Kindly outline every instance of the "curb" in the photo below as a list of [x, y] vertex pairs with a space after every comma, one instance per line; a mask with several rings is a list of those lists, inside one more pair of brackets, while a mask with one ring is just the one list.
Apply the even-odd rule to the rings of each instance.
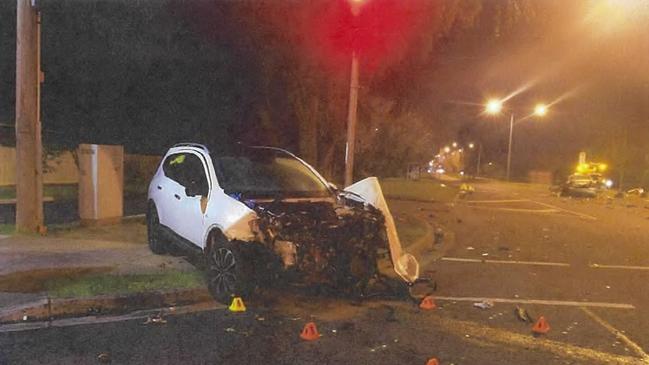
[[9, 307], [0, 311], [0, 323], [13, 323], [17, 322], [51, 320], [55, 318], [74, 317], [89, 315], [124, 313], [131, 312], [135, 310], [192, 304], [201, 302], [214, 301], [206, 288], [197, 288], [195, 289], [183, 289], [164, 291], [157, 291], [118, 295], [106, 295], [83, 298], [46, 298], [29, 303]]

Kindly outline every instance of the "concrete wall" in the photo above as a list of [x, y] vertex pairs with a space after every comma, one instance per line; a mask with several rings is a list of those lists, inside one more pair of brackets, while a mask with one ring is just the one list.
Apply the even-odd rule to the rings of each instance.
[[[66, 151], [56, 156], [51, 156], [47, 159], [46, 166], [44, 166], [44, 184], [78, 184], [79, 178], [79, 172], [78, 167], [72, 152]], [[160, 156], [144, 155], [132, 155], [126, 154], [124, 157], [124, 179], [127, 186], [133, 183], [139, 184], [143, 183], [148, 184], [161, 158]], [[0, 146], [0, 186], [15, 186], [15, 147]]]

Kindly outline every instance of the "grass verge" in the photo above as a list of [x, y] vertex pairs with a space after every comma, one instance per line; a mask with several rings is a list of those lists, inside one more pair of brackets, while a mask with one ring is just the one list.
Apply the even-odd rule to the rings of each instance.
[[381, 186], [384, 194], [386, 198], [391, 199], [417, 200], [424, 201], [436, 201], [445, 202], [452, 201], [456, 195], [458, 191], [457, 187], [446, 185], [432, 179], [409, 180], [404, 178], [386, 178], [380, 180]]
[[51, 297], [61, 298], [80, 297], [87, 297], [110, 294], [126, 294], [159, 290], [184, 289], [201, 287], [205, 285], [204, 278], [201, 272], [195, 271], [190, 272], [172, 271], [156, 274], [134, 274], [122, 275], [100, 274], [86, 276], [78, 278], [64, 278], [48, 280], [45, 284], [46, 289]]
[[423, 221], [412, 216], [408, 215], [403, 215], [395, 220], [398, 235], [404, 246], [408, 246], [413, 244], [426, 235], [429, 229], [428, 225]]

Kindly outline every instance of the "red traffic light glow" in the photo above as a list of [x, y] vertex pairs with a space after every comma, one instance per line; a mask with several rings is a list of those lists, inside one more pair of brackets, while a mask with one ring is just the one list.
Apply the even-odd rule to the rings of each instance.
[[[406, 52], [408, 47], [420, 31], [426, 15], [430, 15], [434, 10], [430, 2], [419, 0], [366, 0], [360, 4], [347, 0], [336, 0], [328, 3], [319, 16], [313, 17], [312, 29], [306, 32], [313, 34], [312, 43], [308, 45], [317, 56], [338, 64], [343, 63], [346, 68], [352, 52], [356, 52], [360, 57], [361, 62], [364, 66], [372, 68], [397, 60]], [[353, 6], [358, 7], [356, 12], [351, 11]]]

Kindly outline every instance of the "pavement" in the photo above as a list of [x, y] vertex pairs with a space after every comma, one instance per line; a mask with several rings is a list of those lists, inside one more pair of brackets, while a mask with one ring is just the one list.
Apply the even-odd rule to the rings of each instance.
[[[0, 327], [0, 363], [97, 363], [98, 356], [111, 358], [113, 363], [233, 363], [306, 364], [424, 364], [433, 357], [446, 364], [649, 364], [649, 293], [646, 289], [649, 274], [649, 203], [643, 199], [624, 200], [559, 198], [550, 193], [546, 186], [483, 181], [475, 184], [476, 193], [452, 202], [389, 202], [396, 216], [407, 212], [451, 232], [453, 238], [435, 246], [417, 249], [423, 273], [435, 282], [414, 289], [434, 296], [438, 308], [428, 311], [419, 309], [416, 303], [401, 299], [371, 299], [360, 303], [348, 299], [308, 295], [299, 291], [268, 290], [246, 299], [247, 313], [235, 314], [224, 308], [162, 308], [119, 316], [58, 320], [22, 329]], [[551, 329], [546, 335], [532, 336], [532, 323], [521, 321], [515, 313], [517, 307], [526, 310], [534, 320], [543, 315]], [[299, 334], [305, 324], [314, 321], [323, 337], [313, 342], [300, 341]], [[146, 321], [153, 313], [164, 314], [165, 323]], [[494, 305], [491, 309], [478, 309], [473, 304], [485, 301]]]
[[6, 236], [0, 239], [0, 308], [32, 302], [46, 297], [47, 293], [39, 289], [38, 282], [46, 278], [61, 277], [74, 277], [96, 273], [108, 273], [117, 275], [130, 274], [155, 274], [171, 270], [190, 271], [197, 270], [181, 257], [161, 256], [151, 253], [146, 242], [146, 228], [143, 218], [127, 219], [120, 225], [90, 227], [68, 226], [51, 231], [44, 237], [33, 235], [18, 235]]

